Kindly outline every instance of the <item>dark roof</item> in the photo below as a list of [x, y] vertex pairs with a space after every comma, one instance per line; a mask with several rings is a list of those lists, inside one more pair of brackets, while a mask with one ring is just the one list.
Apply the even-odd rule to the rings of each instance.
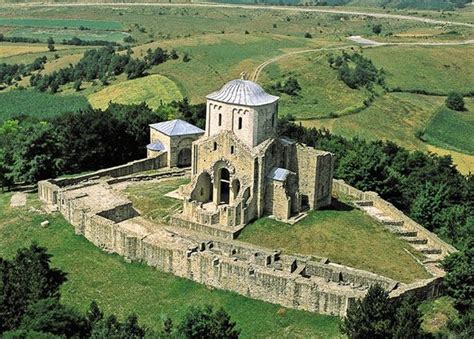
[[152, 151], [162, 151], [166, 150], [165, 146], [159, 141], [154, 141], [156, 142], [151, 143], [146, 146], [147, 148], [148, 149]]
[[189, 123], [179, 119], [152, 124], [151, 123], [150, 127], [166, 135], [171, 136], [189, 135], [196, 134], [201, 134], [205, 131]]

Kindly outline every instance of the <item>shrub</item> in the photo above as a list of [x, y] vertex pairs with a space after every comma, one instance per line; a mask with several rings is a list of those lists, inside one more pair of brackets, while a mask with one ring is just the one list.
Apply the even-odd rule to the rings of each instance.
[[307, 38], [311, 39], [312, 37], [312, 35], [308, 32], [307, 31], [304, 35], [305, 38]]
[[450, 93], [449, 93], [445, 101], [446, 106], [451, 109], [453, 110], [460, 111], [464, 111], [465, 109], [465, 104], [463, 96], [460, 93], [456, 92], [452, 92]]
[[372, 32], [375, 34], [380, 34], [382, 31], [382, 25], [380, 24], [376, 24], [372, 26]]

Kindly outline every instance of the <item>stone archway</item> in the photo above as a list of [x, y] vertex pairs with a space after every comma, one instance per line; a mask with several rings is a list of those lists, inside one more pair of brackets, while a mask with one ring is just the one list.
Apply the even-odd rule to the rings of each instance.
[[212, 181], [210, 176], [207, 172], [203, 172], [198, 176], [195, 188], [191, 194], [191, 198], [192, 200], [204, 203], [211, 202], [213, 197], [213, 190]]
[[180, 150], [178, 154], [178, 159], [177, 163], [178, 167], [187, 167], [191, 165], [191, 149], [189, 148], [184, 148]]

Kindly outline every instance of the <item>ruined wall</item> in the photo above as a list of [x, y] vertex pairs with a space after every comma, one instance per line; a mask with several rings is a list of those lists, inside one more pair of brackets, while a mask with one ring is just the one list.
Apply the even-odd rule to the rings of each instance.
[[157, 156], [158, 157], [141, 159], [122, 165], [96, 171], [88, 174], [75, 176], [76, 177], [43, 180], [38, 182], [38, 196], [43, 201], [52, 204], [57, 204], [56, 195], [59, 188], [74, 185], [84, 181], [106, 177], [122, 177], [141, 172], [163, 168], [167, 166], [167, 157], [166, 153], [162, 153]]

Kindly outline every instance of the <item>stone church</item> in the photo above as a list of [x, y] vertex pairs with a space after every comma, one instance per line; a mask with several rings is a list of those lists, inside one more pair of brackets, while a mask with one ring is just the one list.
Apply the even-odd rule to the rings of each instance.
[[331, 203], [334, 157], [331, 153], [317, 150], [276, 134], [279, 97], [268, 94], [257, 84], [249, 80], [237, 79], [227, 83], [219, 90], [207, 96], [206, 126], [204, 131], [184, 121], [176, 120], [150, 125], [151, 144], [147, 146], [149, 158], [161, 152], [167, 152], [169, 166], [191, 166], [191, 183], [180, 188], [180, 193], [183, 198], [183, 211], [174, 217], [183, 226], [216, 234], [221, 229], [236, 235], [250, 221], [266, 215], [288, 222], [298, 219], [305, 210], [324, 207]]

